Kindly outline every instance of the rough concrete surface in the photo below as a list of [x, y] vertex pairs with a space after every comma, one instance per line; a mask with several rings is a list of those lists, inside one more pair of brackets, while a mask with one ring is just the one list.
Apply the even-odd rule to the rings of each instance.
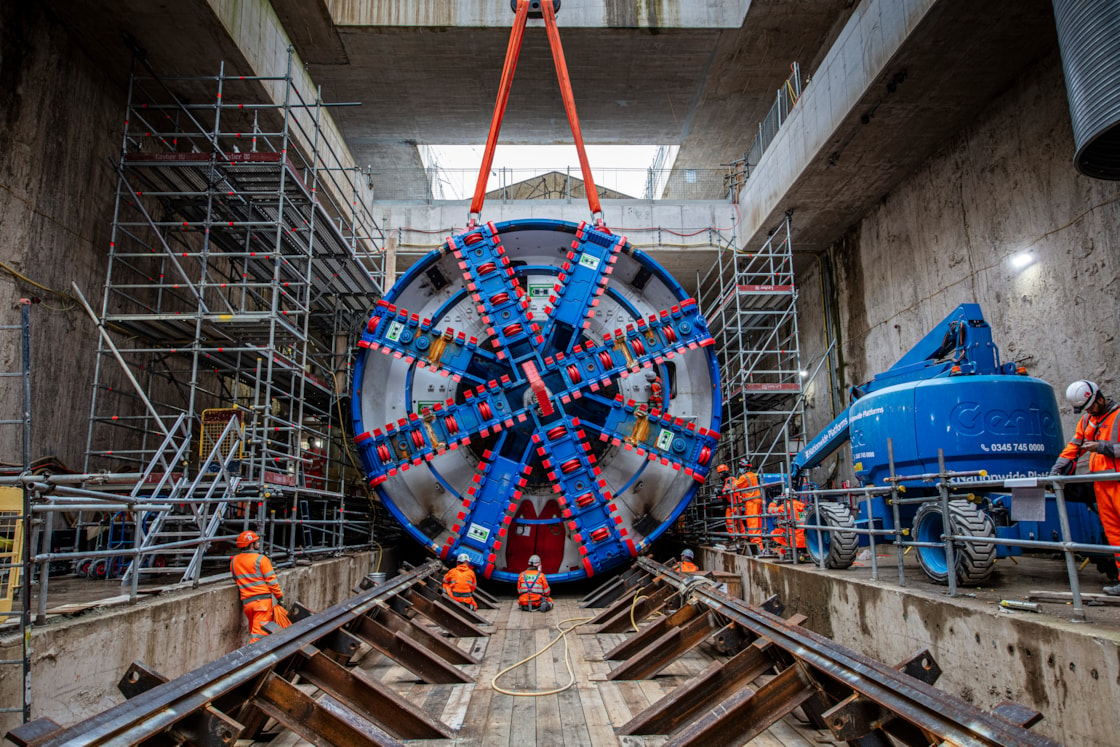
[[[1023, 559], [1022, 566], [1031, 570], [1020, 575], [1020, 566], [1003, 566], [986, 589], [961, 589], [961, 598], [946, 598], [945, 589], [927, 582], [914, 562], [907, 561], [907, 587], [898, 587], [892, 549], [881, 550], [879, 580], [871, 580], [868, 562], [845, 571], [821, 571], [814, 566], [779, 564], [704, 548], [700, 567], [740, 574], [746, 600], [755, 605], [776, 593], [785, 606], [784, 617], [798, 612], [809, 617], [804, 626], [861, 653], [893, 666], [927, 648], [943, 672], [935, 686], [987, 710], [1009, 699], [1042, 712], [1045, 719], [1032, 729], [1067, 745], [1114, 745], [1120, 729], [1120, 713], [1110, 706], [1120, 695], [1120, 616], [1115, 608], [1089, 608], [1089, 623], [1071, 623], [1060, 605], [1044, 605], [1045, 614], [1009, 612], [998, 607], [999, 599], [1020, 598], [1032, 587], [1064, 588], [1064, 564], [1054, 559]], [[1094, 571], [1083, 571], [1086, 585], [1100, 581]]]
[[[860, 383], [888, 367], [960, 302], [979, 302], [1004, 360], [1025, 359], [1028, 372], [1054, 385], [1060, 395], [1070, 380], [1093, 378], [1113, 397], [1118, 392], [1117, 286], [1120, 269], [1115, 247], [1120, 246], [1120, 194], [1116, 184], [1077, 176], [1071, 165], [1073, 143], [1058, 54], [1054, 51], [993, 104], [985, 114], [940, 151], [851, 230], [830, 254], [837, 275], [846, 368], [843, 373], [848, 384]], [[1031, 251], [1036, 262], [1019, 272], [1010, 265], [1010, 258], [1021, 251]], [[812, 288], [804, 287], [801, 309], [819, 305]], [[1072, 434], [1074, 415], [1064, 406], [1065, 431]]]
[[[117, 152], [124, 91], [112, 85], [70, 42], [66, 31], [36, 4], [20, 2], [0, 4], [0, 36], [3, 50], [0, 72], [0, 261], [28, 279], [18, 279], [0, 266], [0, 325], [19, 324], [18, 298], [35, 296], [43, 300], [31, 308], [32, 457], [54, 455], [75, 469], [81, 469], [85, 446], [93, 367], [96, 356], [96, 332], [86, 314], [72, 302], [33, 284], [70, 294], [70, 282], [76, 282], [96, 304], [104, 281], [115, 180], [108, 160]], [[0, 372], [20, 370], [18, 338], [6, 330], [0, 340]], [[22, 408], [20, 387], [0, 386], [0, 419], [17, 418]], [[12, 426], [0, 426], [0, 461], [20, 461], [20, 438]]]
[[[132, 661], [139, 661], [172, 679], [231, 652], [248, 641], [247, 628], [232, 578], [196, 589], [170, 592], [129, 606], [96, 609], [71, 619], [55, 619], [32, 629], [32, 718], [49, 717], [65, 727], [124, 701], [116, 685]], [[349, 597], [365, 575], [374, 570], [375, 554], [366, 552], [277, 571], [285, 598], [319, 612]], [[14, 666], [0, 667], [0, 703], [19, 704], [22, 673]], [[19, 638], [10, 634], [0, 640], [0, 659], [19, 658]], [[1, 714], [0, 734], [19, 724], [18, 714]], [[70, 583], [82, 585], [81, 578]]]

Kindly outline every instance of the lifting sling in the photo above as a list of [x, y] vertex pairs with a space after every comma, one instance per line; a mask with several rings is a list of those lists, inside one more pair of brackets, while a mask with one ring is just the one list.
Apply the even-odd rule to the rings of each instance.
[[[522, 43], [529, 11], [529, 0], [518, 0], [515, 19], [511, 32], [498, 94], [477, 183], [471, 204], [468, 225], [471, 229], [477, 225], [485, 197], [486, 186]], [[579, 123], [569, 76], [557, 26], [553, 0], [543, 0], [540, 4], [566, 113], [574, 139], [581, 168], [590, 211], [596, 226], [603, 226], [602, 211], [587, 156]]]

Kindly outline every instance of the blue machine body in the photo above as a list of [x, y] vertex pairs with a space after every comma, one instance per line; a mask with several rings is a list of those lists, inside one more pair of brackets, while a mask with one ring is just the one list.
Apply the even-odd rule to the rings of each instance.
[[[852, 403], [796, 455], [792, 468], [794, 481], [850, 441], [854, 471], [862, 485], [885, 485], [890, 474], [888, 439], [893, 450], [895, 475], [906, 477], [939, 472], [938, 451], [943, 451], [946, 470], [960, 472], [986, 471], [984, 476], [956, 478], [960, 481], [1021, 478], [1047, 474], [1064, 445], [1057, 402], [1050, 384], [1024, 374], [1015, 363], [1002, 363], [978, 304], [961, 304], [893, 366], [851, 391]], [[1057, 510], [1049, 497], [1046, 522], [997, 525], [997, 536], [1050, 539], [1057, 525]], [[894, 529], [893, 512], [883, 497], [872, 498], [870, 517], [864, 500], [859, 500], [857, 526]], [[1082, 505], [1068, 505], [1076, 541], [1097, 541], [1101, 534], [1099, 520]], [[933, 483], [907, 482], [907, 497], [936, 494]], [[997, 494], [988, 497], [995, 510], [1010, 514], [1011, 495]], [[919, 508], [915, 504], [900, 505], [900, 520], [908, 525]], [[1019, 549], [998, 547], [999, 555], [1018, 554]]]
[[369, 480], [384, 504], [413, 538], [444, 559], [465, 553], [484, 576], [514, 582], [530, 553], [540, 555], [550, 582], [579, 580], [628, 562], [667, 529], [686, 507], [710, 469], [719, 430], [719, 379], [711, 336], [694, 300], [653, 259], [606, 229], [561, 221], [534, 219], [482, 225], [453, 237], [406, 272], [375, 308], [358, 345], [352, 403], [357, 449]]

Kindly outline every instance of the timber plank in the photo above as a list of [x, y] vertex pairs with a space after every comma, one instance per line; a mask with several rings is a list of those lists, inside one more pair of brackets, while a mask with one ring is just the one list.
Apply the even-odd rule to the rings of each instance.
[[[564, 741], [559, 701], [559, 696], [555, 694], [536, 698], [536, 735], [535, 746], [540, 747], [564, 747]], [[539, 689], [554, 689], [567, 681], [566, 672], [563, 662], [563, 644], [557, 644], [538, 659], [537, 666]], [[554, 630], [543, 628], [536, 631], [534, 646], [535, 650], [540, 650], [548, 644]], [[557, 670], [556, 655], [562, 657]], [[525, 745], [514, 745], [514, 747], [525, 747]]]
[[[536, 736], [537, 702], [541, 698], [530, 696], [513, 697], [513, 704], [510, 729], [510, 745], [517, 747], [532, 744]], [[538, 658], [526, 662], [507, 676], [507, 680], [517, 684], [512, 690], [530, 692], [543, 689], [538, 681]], [[537, 631], [541, 629], [539, 618], [534, 615], [527, 626], [518, 631], [516, 655], [514, 661], [522, 661], [530, 657], [539, 650], [535, 645]]]

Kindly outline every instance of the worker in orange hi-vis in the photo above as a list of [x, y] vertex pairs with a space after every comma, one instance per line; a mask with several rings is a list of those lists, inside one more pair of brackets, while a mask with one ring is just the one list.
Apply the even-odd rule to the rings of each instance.
[[750, 541], [761, 547], [763, 546], [763, 501], [759, 474], [755, 472], [749, 460], [744, 458], [740, 462], [741, 473], [737, 480], [737, 491], [739, 508], [738, 512], [742, 518], [741, 523], [741, 529]]
[[733, 536], [736, 534], [735, 498], [735, 478], [730, 475], [730, 468], [725, 464], [719, 464], [716, 469], [717, 475], [723, 476], [723, 482], [720, 489], [720, 497], [726, 502], [725, 515], [725, 523], [726, 531]]
[[272, 563], [266, 556], [260, 553], [262, 542], [258, 534], [250, 530], [242, 532], [237, 539], [237, 545], [241, 551], [231, 559], [230, 569], [239, 590], [241, 603], [249, 624], [251, 644], [267, 634], [263, 627], [267, 623], [275, 621], [274, 606], [279, 607], [283, 597]]
[[682, 573], [691, 574], [698, 573], [700, 569], [695, 562], [695, 555], [693, 550], [687, 548], [681, 552], [679, 561], [675, 561], [669, 566], [672, 570], [676, 570]]
[[790, 526], [795, 526], [794, 536], [796, 549], [805, 549], [805, 538], [804, 529], [795, 525], [803, 519], [806, 507], [805, 503], [795, 498], [789, 498], [772, 501], [767, 508], [769, 514], [775, 517], [775, 529], [771, 536], [773, 540], [779, 547], [779, 552], [784, 556], [788, 547], [788, 530]]
[[457, 565], [446, 572], [443, 578], [443, 590], [449, 597], [473, 610], [477, 610], [478, 606], [473, 597], [477, 584], [476, 574], [471, 567], [469, 554], [460, 552], [457, 557]]
[[518, 602], [520, 609], [529, 611], [538, 610], [545, 613], [553, 608], [553, 601], [550, 595], [550, 588], [544, 573], [540, 570], [541, 558], [534, 554], [529, 559], [528, 568], [519, 575], [517, 589], [519, 595]]
[[[1051, 470], [1051, 474], [1071, 474], [1082, 452], [1090, 452], [1089, 473], [1120, 471], [1120, 405], [1104, 396], [1096, 382], [1081, 380], [1073, 383], [1067, 388], [1066, 398], [1073, 406], [1075, 413], [1083, 413], [1076, 426], [1074, 437], [1063, 450]], [[1099, 480], [1093, 483], [1097, 509], [1109, 545], [1120, 545], [1120, 481]], [[1120, 583], [1102, 588], [1104, 593], [1113, 596], [1120, 596]], [[1120, 554], [1115, 557], [1120, 562]]]

